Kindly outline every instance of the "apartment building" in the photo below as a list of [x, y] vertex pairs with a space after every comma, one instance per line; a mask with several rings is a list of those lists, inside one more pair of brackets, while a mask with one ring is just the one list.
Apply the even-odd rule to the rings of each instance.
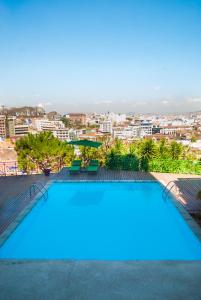
[[131, 140], [137, 138], [139, 138], [141, 135], [141, 129], [139, 125], [128, 125], [130, 126], [122, 127], [114, 127], [113, 130], [113, 138], [117, 138], [125, 140]]
[[66, 141], [70, 140], [69, 135], [69, 130], [65, 128], [59, 128], [53, 131], [53, 135], [57, 138], [62, 141]]
[[141, 137], [145, 136], [152, 135], [152, 131], [153, 125], [151, 121], [147, 120], [142, 120], [141, 119], [140, 124]]
[[53, 131], [57, 129], [61, 129], [66, 127], [65, 126], [62, 121], [50, 121], [46, 119], [35, 119], [33, 123], [33, 127], [38, 131]]
[[5, 139], [6, 137], [6, 119], [5, 115], [0, 115], [0, 138]]
[[86, 114], [80, 113], [71, 113], [65, 116], [68, 118], [69, 118], [72, 125], [86, 125]]
[[111, 120], [114, 125], [114, 123], [116, 124], [120, 124], [118, 125], [125, 123], [126, 121], [126, 114], [116, 114], [111, 112], [111, 113], [106, 114], [106, 119], [110, 120], [110, 122]]
[[100, 124], [99, 131], [103, 133], [112, 133], [112, 121], [108, 120], [106, 121], [104, 121], [100, 122]]
[[12, 137], [16, 134], [15, 133], [16, 117], [14, 116], [8, 116], [6, 120], [6, 137]]
[[12, 137], [15, 135], [15, 125], [16, 117], [11, 116], [7, 117], [5, 115], [1, 115], [0, 118], [0, 136], [1, 138]]
[[15, 125], [14, 128], [14, 133], [15, 137], [18, 137], [23, 136], [28, 134], [29, 130], [29, 126], [27, 125]]
[[141, 126], [137, 124], [132, 124], [128, 126], [128, 129], [132, 131], [133, 138], [136, 138], [141, 136]]
[[114, 128], [113, 129], [113, 137], [114, 139], [118, 138], [119, 139], [126, 140], [133, 139], [133, 133], [132, 129], [131, 129], [127, 127], [128, 128], [116, 127]]
[[180, 127], [166, 126], [168, 127], [164, 127], [160, 129], [160, 133], [166, 135], [170, 135], [175, 136], [179, 134], [190, 132], [192, 132], [193, 128], [188, 126], [178, 126]]

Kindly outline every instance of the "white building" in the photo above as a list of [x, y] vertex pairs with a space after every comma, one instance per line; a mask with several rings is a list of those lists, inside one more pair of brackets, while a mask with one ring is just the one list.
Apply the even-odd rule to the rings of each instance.
[[112, 112], [110, 113], [108, 113], [106, 117], [106, 118], [112, 122], [114, 125], [114, 123], [117, 124], [123, 124], [126, 120], [126, 114], [116, 114]]
[[160, 133], [167, 135], [173, 135], [173, 136], [177, 134], [178, 133], [185, 132], [183, 131], [187, 132], [192, 131], [193, 128], [192, 127], [188, 127], [184, 126], [177, 127], [167, 126], [169, 127], [165, 127], [160, 129]]
[[5, 139], [6, 137], [6, 119], [5, 115], [0, 115], [0, 138]]
[[14, 135], [17, 136], [23, 136], [28, 134], [29, 130], [29, 126], [27, 125], [15, 125], [14, 128]]
[[147, 121], [144, 120], [140, 122], [140, 131], [141, 137], [148, 136], [148, 135], [152, 135], [152, 130], [153, 126], [152, 121], [151, 123], [148, 119]]
[[66, 127], [65, 126], [62, 121], [50, 121], [46, 119], [35, 119], [33, 123], [33, 127], [38, 131], [53, 131], [57, 129], [61, 129]]
[[106, 121], [104, 121], [100, 122], [100, 129], [99, 127], [100, 132], [105, 133], [112, 133], [112, 122], [108, 120]]
[[131, 130], [132, 130], [133, 139], [134, 138], [141, 137], [141, 127], [139, 125], [135, 124], [134, 124], [127, 127]]
[[71, 140], [69, 138], [69, 130], [65, 128], [59, 128], [61, 129], [57, 129], [53, 131], [53, 135], [57, 138], [62, 141], [67, 141]]
[[132, 140], [132, 139], [141, 137], [141, 129], [139, 125], [130, 125], [126, 127], [114, 127], [113, 130], [113, 138], [117, 138], [127, 140]]
[[175, 136], [178, 130], [177, 128], [173, 127], [165, 127], [160, 129], [160, 133], [166, 135], [171, 135]]

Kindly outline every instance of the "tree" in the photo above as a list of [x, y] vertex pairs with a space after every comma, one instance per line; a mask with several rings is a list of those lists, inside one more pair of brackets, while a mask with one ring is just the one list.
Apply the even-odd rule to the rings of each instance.
[[54, 137], [51, 132], [42, 132], [35, 135], [29, 134], [16, 142], [15, 149], [18, 155], [18, 162], [22, 169], [28, 172], [37, 167], [44, 172], [48, 169], [54, 170], [58, 170], [62, 166], [70, 162], [74, 156], [74, 152], [73, 147], [65, 143]]
[[170, 154], [172, 159], [174, 160], [178, 160], [181, 156], [183, 152], [184, 149], [183, 148], [182, 144], [179, 143], [175, 141], [172, 141], [170, 145]]
[[83, 159], [84, 165], [86, 165], [90, 159], [97, 159], [97, 153], [98, 149], [97, 148], [82, 146], [79, 147], [79, 148], [81, 155], [81, 159]]
[[114, 154], [119, 155], [124, 154], [126, 153], [126, 149], [124, 143], [123, 144], [122, 140], [118, 139], [115, 139], [114, 143], [111, 149], [111, 152], [112, 150]]
[[157, 151], [155, 142], [151, 139], [147, 139], [143, 141], [141, 145], [140, 152], [141, 158], [145, 159], [145, 160], [149, 161], [156, 155], [156, 151]]
[[168, 143], [165, 138], [162, 138], [159, 143], [158, 148], [159, 155], [161, 159], [165, 159], [168, 158], [169, 154]]
[[60, 119], [64, 124], [66, 128], [67, 128], [71, 127], [71, 123], [69, 118], [63, 117]]

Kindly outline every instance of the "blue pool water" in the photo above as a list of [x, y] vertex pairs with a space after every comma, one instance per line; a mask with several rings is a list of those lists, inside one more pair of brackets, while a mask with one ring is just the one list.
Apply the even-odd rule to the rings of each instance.
[[162, 197], [162, 189], [159, 183], [131, 183], [126, 182], [116, 183], [110, 182], [86, 183], [53, 183], [48, 190], [49, 196], [48, 200], [40, 199], [36, 205], [20, 224], [0, 249], [0, 258], [29, 259], [86, 259], [109, 260], [153, 260], [176, 260], [190, 260], [201, 259], [201, 244], [179, 213], [170, 200], [164, 201]]

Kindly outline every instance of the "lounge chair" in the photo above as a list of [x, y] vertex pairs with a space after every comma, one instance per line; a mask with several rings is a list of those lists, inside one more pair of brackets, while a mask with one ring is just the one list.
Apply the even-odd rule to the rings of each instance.
[[82, 161], [80, 160], [74, 160], [74, 162], [73, 160], [69, 169], [69, 171], [71, 174], [78, 173], [80, 171], [81, 167], [81, 165]]
[[80, 166], [81, 168], [82, 160], [73, 160], [71, 166]]
[[94, 159], [90, 160], [89, 164], [86, 169], [88, 173], [96, 173], [98, 171], [99, 167], [99, 161]]
[[96, 159], [91, 159], [89, 163], [90, 166], [99, 166], [99, 161]]

